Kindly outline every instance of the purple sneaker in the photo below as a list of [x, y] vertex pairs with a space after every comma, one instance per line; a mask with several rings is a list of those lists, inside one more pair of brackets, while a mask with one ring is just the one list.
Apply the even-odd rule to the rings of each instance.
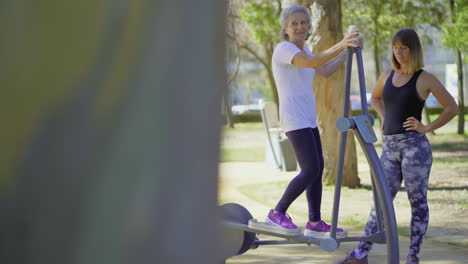
[[293, 223], [291, 218], [287, 214], [279, 212], [275, 213], [273, 209], [271, 209], [265, 221], [265, 224], [270, 225], [272, 229], [272, 231], [284, 234], [291, 235], [297, 235], [301, 233], [300, 229]]
[[[309, 222], [307, 222], [306, 227], [304, 231], [304, 236], [321, 237], [330, 237], [331, 226], [322, 220], [318, 222], [318, 223], [314, 225]], [[336, 237], [338, 238], [342, 238], [347, 237], [347, 232], [340, 228], [337, 228], [336, 233]]]

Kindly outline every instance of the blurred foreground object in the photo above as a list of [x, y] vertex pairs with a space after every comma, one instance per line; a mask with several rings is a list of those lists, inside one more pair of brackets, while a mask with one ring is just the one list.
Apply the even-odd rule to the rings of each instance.
[[159, 263], [220, 263], [217, 223], [217, 171], [221, 117], [221, 96], [224, 85], [224, 2], [212, 0], [193, 1], [185, 0], [103, 0], [59, 1], [7, 0], [0, 3], [0, 21], [5, 28], [0, 37], [0, 76], [2, 115], [0, 162], [0, 229], [0, 263], [22, 264]]

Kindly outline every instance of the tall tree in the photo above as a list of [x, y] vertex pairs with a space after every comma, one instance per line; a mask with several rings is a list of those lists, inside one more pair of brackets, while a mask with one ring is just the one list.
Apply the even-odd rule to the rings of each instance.
[[[239, 72], [240, 66], [240, 56], [239, 47], [235, 42], [234, 45], [226, 45], [226, 55], [227, 57], [226, 62], [228, 63], [227, 67], [229, 75], [227, 79], [226, 85], [226, 89], [224, 89], [222, 99], [222, 112], [225, 117], [225, 121], [230, 128], [234, 128], [234, 123], [231, 105], [230, 90], [229, 88], [232, 82], [237, 76]], [[235, 15], [232, 13], [235, 12], [234, 3], [230, 1], [227, 6], [227, 17], [226, 30], [232, 34], [232, 35], [236, 35], [236, 30]], [[235, 63], [235, 68], [231, 74], [229, 65], [232, 61], [231, 57], [234, 57]]]
[[375, 69], [375, 77], [376, 81], [382, 71], [381, 66], [381, 62], [382, 52], [396, 30], [406, 27], [414, 27], [419, 24], [425, 23], [430, 25], [437, 26], [442, 23], [445, 12], [444, 4], [436, 0], [397, 0], [393, 1], [373, 0], [344, 0], [343, 3], [343, 20], [345, 25], [353, 24], [358, 26], [360, 31], [373, 49]]
[[[318, 124], [322, 135], [323, 152], [325, 161], [324, 182], [329, 184], [334, 183], [336, 178], [339, 149], [337, 142], [340, 142], [340, 134], [336, 128], [335, 123], [338, 118], [343, 116], [342, 102], [344, 101], [344, 67], [342, 67], [334, 74], [328, 78], [323, 77], [316, 75], [313, 84], [314, 93], [317, 99]], [[296, 2], [310, 9], [312, 20], [312, 30], [310, 39], [306, 42], [315, 55], [338, 42], [343, 38], [341, 18], [342, 17], [340, 0], [304, 0]], [[356, 148], [354, 138], [352, 133], [348, 133], [343, 179], [343, 185], [351, 187], [359, 186], [360, 182], [357, 171], [357, 167]]]
[[[312, 46], [311, 50], [316, 53], [324, 50], [342, 39], [341, 14], [340, 0], [326, 1], [290, 1], [246, 0], [238, 5], [237, 9], [242, 10], [238, 16], [234, 14], [238, 20], [236, 25], [238, 25], [236, 35], [228, 31], [228, 38], [253, 57], [265, 68], [272, 91], [275, 103], [279, 103], [271, 66], [271, 59], [275, 45], [280, 41], [279, 36], [280, 28], [278, 19], [283, 6], [293, 3], [297, 3], [309, 8], [312, 14], [312, 22], [315, 26], [312, 35], [312, 40], [307, 44]], [[343, 68], [329, 78], [316, 77], [314, 83], [314, 92], [317, 98], [317, 108], [319, 119], [319, 126], [323, 135], [322, 139], [324, 147], [325, 168], [323, 180], [327, 183], [334, 183], [336, 175], [338, 156], [338, 149], [335, 143], [339, 141], [339, 134], [335, 127], [335, 122], [337, 118], [342, 116], [342, 110], [337, 103], [344, 100], [344, 89], [336, 89], [336, 87], [343, 87], [344, 81], [344, 72]], [[357, 173], [357, 164], [355, 144], [352, 134], [350, 132], [346, 154], [345, 170], [343, 184], [350, 187], [357, 187], [360, 183]]]
[[464, 115], [465, 114], [464, 107], [464, 100], [463, 65], [462, 52], [468, 52], [468, 0], [449, 0], [451, 13], [450, 21], [444, 24], [442, 28], [445, 33], [443, 40], [446, 46], [454, 49], [456, 54], [456, 59], [458, 78], [458, 103], [459, 111], [457, 133], [464, 135], [464, 126], [465, 122]]
[[273, 99], [277, 106], [279, 105], [277, 90], [272, 71], [271, 63], [271, 59], [275, 45], [281, 40], [279, 39], [280, 27], [278, 21], [281, 10], [281, 1], [259, 0], [246, 0], [241, 3], [239, 1], [231, 0], [231, 2], [236, 2], [233, 6], [234, 11], [232, 15], [235, 19], [237, 27], [235, 32], [228, 30], [227, 35], [228, 39], [258, 61], [264, 68], [267, 75], [268, 81], [273, 97]]

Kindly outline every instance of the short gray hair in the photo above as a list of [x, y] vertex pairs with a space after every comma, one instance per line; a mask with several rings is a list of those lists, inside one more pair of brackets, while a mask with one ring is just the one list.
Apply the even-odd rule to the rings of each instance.
[[[297, 4], [294, 4], [289, 7], [284, 9], [283, 9], [280, 15], [279, 21], [281, 26], [280, 38], [283, 40], [289, 39], [287, 34], [283, 32], [283, 30], [287, 25], [290, 16], [295, 13], [302, 13], [306, 15], [309, 31], [311, 27], [311, 19], [310, 15], [308, 11], [305, 7], [302, 6]], [[309, 33], [306, 39], [308, 39], [310, 32]]]

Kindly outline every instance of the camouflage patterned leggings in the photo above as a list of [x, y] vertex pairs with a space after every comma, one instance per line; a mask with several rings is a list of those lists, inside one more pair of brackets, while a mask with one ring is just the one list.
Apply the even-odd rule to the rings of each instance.
[[[395, 197], [403, 179], [412, 211], [410, 237], [410, 242], [408, 258], [419, 259], [419, 251], [428, 225], [429, 217], [429, 210], [427, 200], [428, 181], [432, 162], [432, 153], [431, 148], [426, 136], [417, 132], [408, 132], [403, 134], [387, 135], [383, 135], [383, 143], [381, 161], [386, 178], [389, 185], [389, 190], [393, 198]], [[376, 232], [375, 211], [373, 206], [365, 230], [365, 234], [371, 234]], [[360, 242], [354, 254], [364, 256], [369, 252], [372, 246], [371, 242]]]

